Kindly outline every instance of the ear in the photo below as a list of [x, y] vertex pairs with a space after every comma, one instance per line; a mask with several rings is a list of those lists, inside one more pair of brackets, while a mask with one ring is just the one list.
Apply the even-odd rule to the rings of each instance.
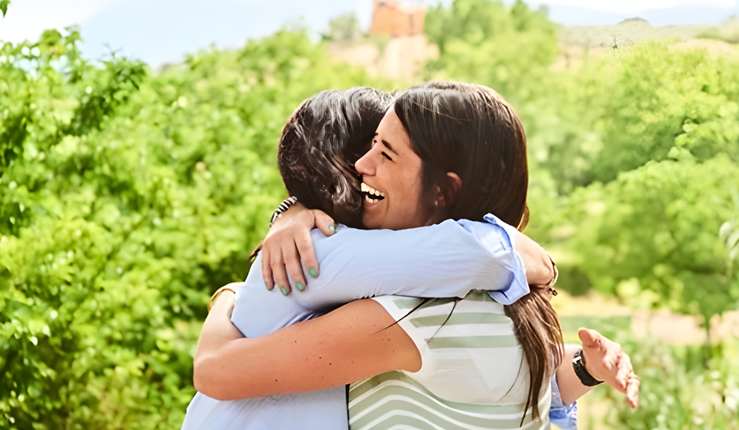
[[461, 189], [462, 185], [462, 181], [460, 177], [455, 173], [453, 172], [448, 172], [447, 175], [451, 184], [453, 188], [454, 196], [456, 197], [459, 193]]
[[462, 186], [462, 180], [456, 173], [452, 172], [447, 172], [447, 179], [452, 188], [452, 194], [450, 197], [450, 201], [446, 201], [444, 195], [441, 191], [440, 187], [437, 186], [437, 190], [436, 201], [438, 201], [438, 206], [446, 207], [447, 205], [451, 204], [455, 201], [457, 196], [458, 196]]

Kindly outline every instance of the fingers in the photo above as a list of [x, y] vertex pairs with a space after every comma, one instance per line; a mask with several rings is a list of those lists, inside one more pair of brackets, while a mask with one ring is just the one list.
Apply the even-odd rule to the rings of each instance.
[[[314, 277], [318, 275], [318, 266], [310, 233], [315, 223], [314, 211], [309, 210], [298, 202], [280, 215], [282, 216], [274, 222], [262, 245], [261, 255], [262, 261], [262, 274], [266, 287], [271, 291], [276, 285], [282, 294], [287, 295], [292, 291], [293, 287], [300, 291], [304, 290], [307, 284], [301, 265], [302, 258], [309, 274]], [[328, 224], [332, 224], [333, 220], [321, 211], [315, 211], [322, 219], [324, 228], [328, 230]], [[291, 279], [295, 284], [290, 284]]]
[[[306, 272], [312, 277], [317, 277], [319, 273], [319, 267], [311, 235], [309, 231], [306, 231], [296, 237], [295, 244], [299, 256], [299, 260], [296, 268], [288, 268], [291, 277], [294, 281], [301, 280], [303, 287], [308, 286], [304, 278], [304, 274]], [[306, 268], [304, 273], [300, 265], [301, 260], [302, 262], [302, 266]], [[302, 288], [295, 287], [299, 290]], [[301, 277], [298, 278], [298, 273]]]
[[269, 259], [271, 255], [270, 256], [264, 248], [262, 250], [262, 258], [261, 263], [262, 275], [265, 285], [268, 290], [272, 290], [274, 287], [273, 275], [272, 272]]
[[626, 391], [627, 403], [634, 409], [638, 408], [639, 404], [639, 396], [640, 380], [638, 376], [632, 373], [628, 379], [627, 387]]
[[335, 233], [336, 227], [335, 221], [329, 216], [324, 212], [320, 210], [312, 210], [315, 220], [315, 225], [323, 234], [327, 236], [331, 236]]
[[617, 366], [617, 374], [613, 386], [619, 391], [623, 393], [627, 393], [627, 386], [629, 379], [633, 375], [633, 371], [629, 356], [621, 351], [621, 352]]
[[291, 291], [285, 267], [283, 252], [278, 252], [272, 255], [270, 259], [270, 267], [275, 284], [275, 285], [283, 295], [288, 295]]
[[[289, 275], [289, 279], [293, 282], [293, 286], [296, 290], [301, 291], [305, 290], [306, 282], [300, 262], [302, 257], [298, 253], [298, 249], [294, 242], [292, 245], [288, 245], [283, 251], [283, 258]], [[288, 295], [291, 287], [288, 283]], [[309, 233], [306, 234], [310, 237]]]

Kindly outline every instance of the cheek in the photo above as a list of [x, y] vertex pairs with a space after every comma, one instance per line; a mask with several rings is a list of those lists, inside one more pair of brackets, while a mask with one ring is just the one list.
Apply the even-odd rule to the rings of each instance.
[[422, 179], [418, 173], [405, 171], [401, 182], [408, 185], [403, 190], [403, 198], [406, 208], [406, 212], [419, 214], [425, 212], [427, 208], [423, 203], [423, 194]]

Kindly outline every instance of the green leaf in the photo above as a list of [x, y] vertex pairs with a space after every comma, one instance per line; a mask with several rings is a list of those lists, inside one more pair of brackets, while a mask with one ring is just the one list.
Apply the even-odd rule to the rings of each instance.
[[1, 10], [3, 14], [3, 18], [6, 15], [8, 7], [10, 3], [10, 0], [0, 0], [0, 12]]

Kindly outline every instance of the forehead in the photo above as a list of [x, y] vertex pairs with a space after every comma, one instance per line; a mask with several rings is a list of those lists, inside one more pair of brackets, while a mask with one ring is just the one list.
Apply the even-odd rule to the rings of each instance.
[[377, 134], [380, 139], [389, 143], [395, 151], [410, 150], [410, 139], [399, 118], [392, 107], [391, 107], [385, 115], [378, 126]]

